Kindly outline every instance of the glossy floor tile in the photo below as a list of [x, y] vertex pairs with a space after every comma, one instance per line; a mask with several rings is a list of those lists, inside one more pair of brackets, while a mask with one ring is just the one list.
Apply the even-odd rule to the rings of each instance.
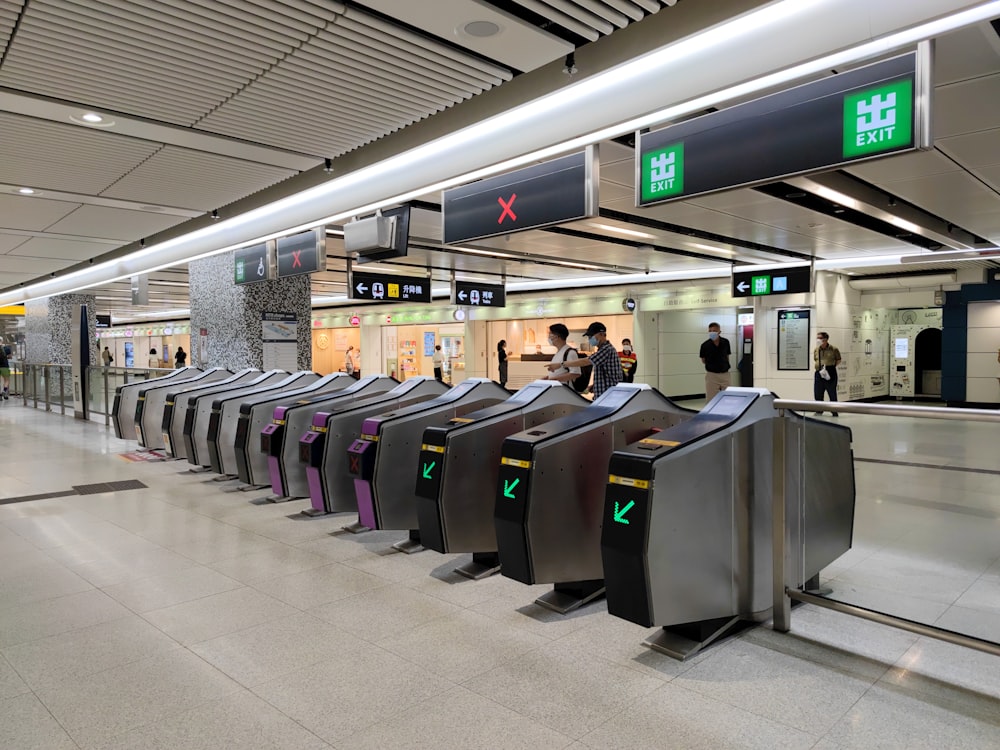
[[[819, 608], [796, 607], [787, 635], [758, 626], [680, 663], [643, 645], [654, 631], [610, 616], [602, 601], [562, 617], [533, 603], [550, 585], [525, 586], [502, 575], [474, 582], [453, 572], [468, 555], [400, 554], [391, 547], [405, 532], [344, 533], [353, 516], [302, 517], [303, 502], [268, 504], [265, 491], [243, 493], [179, 462], [127, 463], [115, 455], [135, 446], [116, 439], [104, 428], [14, 405], [0, 410], [0, 428], [18, 429], [19, 440], [5, 445], [3, 498], [52, 491], [113, 479], [139, 479], [147, 488], [0, 505], [0, 747], [33, 750], [261, 748], [296, 750], [388, 748], [760, 748], [1000, 748], [1000, 659]], [[983, 427], [841, 416], [854, 434], [858, 497], [853, 549], [825, 569], [822, 582], [844, 601], [985, 637], [1000, 634], [1000, 493], [995, 493], [995, 441]], [[46, 461], [54, 444], [60, 461]]]

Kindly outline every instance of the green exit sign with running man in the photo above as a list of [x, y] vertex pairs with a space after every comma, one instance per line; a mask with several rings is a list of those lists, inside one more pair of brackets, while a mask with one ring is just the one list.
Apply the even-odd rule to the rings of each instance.
[[902, 80], [891, 84], [851, 94], [844, 98], [843, 153], [844, 158], [853, 158], [909, 146], [912, 141], [913, 97], [913, 85], [911, 80]]

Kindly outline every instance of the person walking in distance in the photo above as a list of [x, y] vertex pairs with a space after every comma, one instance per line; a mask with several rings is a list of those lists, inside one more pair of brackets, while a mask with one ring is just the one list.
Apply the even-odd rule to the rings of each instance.
[[2, 381], [2, 391], [0, 391], [0, 399], [9, 400], [9, 381], [11, 372], [8, 354], [8, 348], [0, 344], [0, 381]]
[[442, 347], [440, 345], [436, 345], [432, 359], [434, 376], [435, 380], [443, 381], [443, 371], [444, 355], [442, 351]]
[[500, 340], [497, 345], [498, 367], [498, 377], [500, 386], [505, 388], [508, 378], [508, 356], [505, 348], [506, 344], [506, 340]]
[[106, 345], [101, 354], [103, 366], [108, 367], [113, 361], [113, 357], [110, 352], [108, 347]]
[[620, 360], [623, 372], [623, 382], [628, 383], [634, 382], [634, 377], [637, 367], [637, 356], [633, 349], [630, 339], [624, 338], [622, 341], [623, 348], [619, 355]]
[[608, 341], [606, 328], [603, 323], [596, 321], [591, 323], [584, 335], [588, 338], [590, 345], [596, 349], [588, 355], [584, 356], [578, 354], [576, 359], [570, 359], [563, 363], [554, 362], [547, 365], [550, 370], [563, 366], [568, 368], [592, 366], [594, 371], [592, 390], [595, 399], [599, 398], [604, 392], [621, 382], [623, 376], [621, 364], [617, 351], [612, 344]]
[[[837, 402], [837, 388], [838, 380], [837, 367], [841, 361], [841, 355], [838, 348], [830, 345], [828, 332], [820, 332], [817, 334], [816, 347], [813, 352], [814, 370], [814, 400], [819, 401], [824, 401], [824, 394], [828, 394], [831, 402]], [[835, 417], [839, 416], [838, 412], [832, 411], [831, 415]]]
[[731, 384], [730, 365], [731, 346], [729, 340], [721, 336], [721, 327], [719, 323], [713, 322], [708, 325], [708, 339], [700, 346], [700, 358], [705, 367], [706, 373], [705, 379], [706, 399], [710, 401], [716, 394], [724, 390]]
[[178, 369], [182, 368], [186, 366], [187, 354], [184, 350], [182, 346], [178, 346], [174, 357], [175, 363], [175, 367]]
[[359, 378], [356, 368], [353, 356], [353, 345], [350, 345], [345, 354], [345, 370], [346, 374], [355, 379]]

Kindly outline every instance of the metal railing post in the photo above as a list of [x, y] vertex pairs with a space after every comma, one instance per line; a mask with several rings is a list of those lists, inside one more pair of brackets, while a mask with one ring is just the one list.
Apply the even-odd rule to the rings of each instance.
[[105, 426], [110, 425], [109, 392], [108, 368], [102, 368], [103, 374], [104, 405]]
[[773, 432], [772, 489], [772, 545], [773, 601], [773, 629], [780, 632], [788, 632], [790, 625], [791, 601], [787, 593], [789, 531], [787, 525], [786, 486], [786, 451], [788, 418], [784, 409], [779, 409]]
[[65, 371], [63, 367], [60, 365], [58, 369], [59, 373], [59, 394], [61, 410], [61, 414], [64, 415], [66, 410], [65, 398], [64, 377]]
[[44, 365], [43, 368], [44, 390], [44, 395], [45, 411], [51, 411], [50, 380], [50, 370], [49, 365]]
[[32, 385], [32, 395], [34, 403], [34, 408], [38, 409], [38, 376], [37, 378], [38, 368], [37, 364], [31, 366], [32, 377], [31, 381]]

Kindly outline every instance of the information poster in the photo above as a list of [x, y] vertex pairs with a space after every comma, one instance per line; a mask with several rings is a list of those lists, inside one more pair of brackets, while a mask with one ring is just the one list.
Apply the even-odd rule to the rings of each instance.
[[433, 357], [435, 350], [436, 334], [432, 331], [424, 332], [423, 341], [423, 357]]
[[810, 310], [778, 310], [777, 365], [777, 370], [809, 371], [812, 365], [812, 353], [810, 337]]
[[293, 372], [298, 369], [297, 347], [297, 314], [291, 313], [263, 312], [262, 317], [263, 369], [268, 370], [278, 369]]

